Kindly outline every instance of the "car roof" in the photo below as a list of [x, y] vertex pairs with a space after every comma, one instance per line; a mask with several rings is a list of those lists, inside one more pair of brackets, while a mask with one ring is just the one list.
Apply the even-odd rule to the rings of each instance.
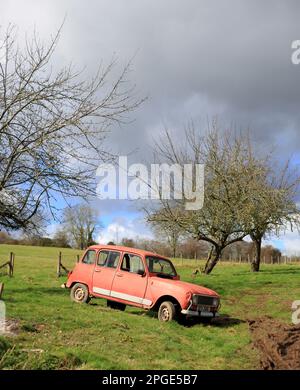
[[124, 252], [132, 253], [137, 254], [143, 256], [152, 256], [168, 259], [167, 257], [160, 255], [154, 252], [149, 251], [136, 248], [129, 247], [116, 245], [104, 245], [98, 244], [89, 247], [86, 249], [94, 249], [98, 250], [101, 249], [114, 250], [118, 250]]

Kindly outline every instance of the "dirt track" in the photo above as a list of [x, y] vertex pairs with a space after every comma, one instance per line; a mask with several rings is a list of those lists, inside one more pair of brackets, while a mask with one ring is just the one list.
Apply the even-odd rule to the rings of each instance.
[[260, 352], [262, 369], [268, 370], [287, 369], [300, 369], [300, 325], [288, 326], [276, 320], [266, 317], [255, 320], [249, 321], [249, 325], [253, 340], [254, 345]]

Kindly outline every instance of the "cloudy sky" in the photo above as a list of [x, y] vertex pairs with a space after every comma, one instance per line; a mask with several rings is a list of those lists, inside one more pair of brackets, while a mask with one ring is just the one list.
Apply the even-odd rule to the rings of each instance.
[[[282, 159], [292, 156], [295, 163], [300, 162], [300, 66], [291, 63], [291, 42], [300, 38], [300, 2], [296, 0], [281, 1], [277, 0], [218, 0], [88, 0], [42, 0], [0, 0], [0, 26], [5, 27], [10, 21], [19, 27], [20, 35], [31, 32], [34, 27], [44, 39], [53, 34], [66, 17], [62, 35], [56, 54], [58, 63], [73, 62], [79, 66], [86, 66], [91, 75], [101, 60], [108, 63], [115, 54], [120, 67], [134, 56], [131, 78], [141, 96], [148, 96], [148, 100], [133, 115], [134, 123], [112, 129], [109, 142], [115, 152], [122, 154], [133, 152], [131, 159], [142, 162], [142, 158], [150, 154], [150, 143], [166, 126], [179, 135], [189, 120], [202, 127], [207, 119], [217, 115], [220, 121], [225, 124], [233, 123], [238, 127], [251, 129], [254, 139], [262, 148], [277, 144], [277, 153]], [[105, 227], [101, 240], [114, 239], [117, 230], [121, 236], [150, 235], [149, 228], [142, 222], [140, 213], [130, 203], [114, 201], [109, 202], [97, 201]], [[276, 243], [284, 250], [298, 251], [300, 244], [298, 234], [289, 233]]]

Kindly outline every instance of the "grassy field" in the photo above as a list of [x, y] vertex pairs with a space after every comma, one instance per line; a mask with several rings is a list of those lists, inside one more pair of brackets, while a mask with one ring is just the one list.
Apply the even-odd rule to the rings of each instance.
[[[150, 313], [134, 308], [127, 308], [125, 312], [120, 312], [107, 308], [105, 300], [93, 300], [87, 305], [78, 305], [69, 300], [69, 291], [59, 288], [65, 278], [56, 278], [57, 248], [46, 248], [0, 245], [0, 265], [6, 260], [10, 251], [14, 251], [16, 255], [14, 277], [0, 276], [0, 281], [6, 283], [3, 298], [6, 304], [8, 318], [17, 320], [19, 329], [17, 335], [8, 337], [0, 337], [0, 368], [41, 369], [77, 368], [82, 369], [250, 369], [259, 368], [259, 355], [252, 345], [247, 321], [267, 315], [291, 324], [291, 302], [300, 298], [300, 267], [296, 265], [265, 265], [259, 274], [250, 274], [248, 265], [230, 264], [219, 264], [210, 276], [199, 275], [191, 276], [195, 266], [194, 261], [174, 260], [182, 280], [207, 286], [219, 292], [222, 298], [221, 319], [209, 325], [194, 322], [186, 327], [175, 322], [162, 324]], [[74, 263], [78, 251], [63, 249], [63, 264], [70, 269]]]

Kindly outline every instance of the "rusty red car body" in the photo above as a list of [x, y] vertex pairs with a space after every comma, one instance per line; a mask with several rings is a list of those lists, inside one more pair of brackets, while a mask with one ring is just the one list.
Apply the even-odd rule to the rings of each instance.
[[199, 285], [181, 281], [171, 261], [165, 257], [152, 252], [126, 247], [111, 245], [94, 245], [87, 249], [80, 260], [69, 274], [67, 281], [63, 286], [71, 289], [71, 298], [77, 302], [86, 302], [92, 297], [106, 298], [111, 308], [125, 309], [126, 305], [136, 306], [145, 309], [158, 310], [158, 316], [161, 321], [170, 321], [178, 315], [193, 316], [212, 318], [218, 315], [218, 310], [220, 306], [220, 297], [215, 291]]

